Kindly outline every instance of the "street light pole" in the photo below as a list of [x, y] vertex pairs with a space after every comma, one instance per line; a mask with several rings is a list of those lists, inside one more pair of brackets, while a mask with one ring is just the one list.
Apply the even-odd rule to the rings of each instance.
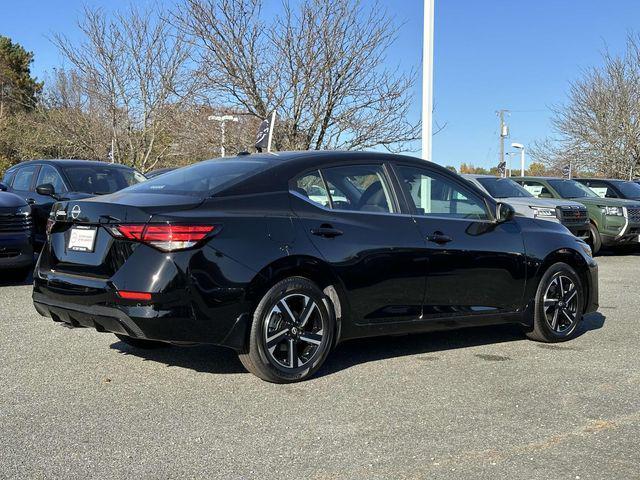
[[227, 121], [239, 122], [237, 117], [231, 115], [227, 115], [219, 116], [212, 115], [208, 117], [208, 121], [216, 121], [220, 122], [221, 132], [221, 157], [225, 157], [225, 126]]
[[432, 161], [432, 121], [433, 99], [433, 50], [434, 28], [434, 4], [435, 0], [424, 0], [423, 37], [423, 57], [422, 80], [422, 158], [428, 161]]
[[525, 176], [525, 148], [523, 144], [517, 143], [512, 143], [511, 145], [512, 147], [520, 150], [521, 160], [521, 176]]

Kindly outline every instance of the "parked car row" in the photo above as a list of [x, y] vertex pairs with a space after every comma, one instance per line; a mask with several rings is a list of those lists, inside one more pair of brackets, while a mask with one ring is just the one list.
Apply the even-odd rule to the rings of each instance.
[[[606, 196], [608, 189], [593, 190], [587, 184], [594, 181], [589, 179], [574, 180], [558, 178], [538, 177], [510, 177], [516, 182], [520, 184], [537, 198], [561, 199], [570, 200], [581, 203], [587, 208], [589, 217], [589, 237], [588, 241], [594, 253], [598, 253], [602, 246], [616, 246], [634, 244], [638, 244], [640, 239], [640, 201], [631, 196]], [[633, 182], [625, 182], [624, 191], [632, 194], [635, 189]], [[622, 190], [615, 189], [622, 195]], [[600, 197], [597, 192], [605, 194]], [[613, 183], [614, 181], [602, 181]]]

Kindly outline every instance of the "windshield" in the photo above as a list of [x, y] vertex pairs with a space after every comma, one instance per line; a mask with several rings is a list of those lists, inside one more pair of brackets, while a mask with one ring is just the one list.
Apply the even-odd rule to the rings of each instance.
[[492, 197], [497, 198], [522, 197], [533, 197], [533, 195], [509, 178], [487, 177], [476, 177], [476, 179], [487, 191]]
[[547, 181], [558, 193], [562, 198], [575, 198], [594, 197], [598, 197], [591, 189], [573, 180], [569, 180], [554, 179]]
[[62, 167], [71, 185], [73, 191], [99, 195], [112, 193], [135, 184], [145, 181], [147, 179], [142, 174], [133, 169], [113, 166], [91, 165], [85, 165], [70, 166]]
[[201, 162], [160, 175], [128, 189], [129, 192], [159, 193], [199, 196], [209, 196], [253, 174], [265, 169], [269, 164], [268, 160], [246, 159], [215, 159]]
[[629, 198], [640, 198], [640, 185], [636, 183], [632, 182], [622, 181], [613, 182], [623, 195], [624, 197]]

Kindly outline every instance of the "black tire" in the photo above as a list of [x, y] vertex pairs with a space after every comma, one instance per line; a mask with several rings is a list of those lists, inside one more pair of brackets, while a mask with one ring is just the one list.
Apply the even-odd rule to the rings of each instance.
[[304, 277], [291, 277], [277, 283], [263, 297], [255, 310], [248, 340], [243, 351], [239, 353], [239, 359], [248, 371], [266, 381], [276, 383], [291, 383], [308, 379], [321, 367], [330, 352], [335, 332], [335, 318], [326, 296], [316, 284]]
[[599, 232], [596, 226], [592, 222], [589, 225], [589, 238], [587, 242], [590, 246], [592, 250], [593, 255], [595, 255], [601, 250], [602, 244], [602, 240]]
[[114, 334], [119, 340], [128, 345], [138, 349], [155, 349], [167, 347], [170, 345], [168, 343], [150, 340], [142, 339], [135, 338], [119, 334]]
[[565, 341], [574, 337], [577, 328], [582, 318], [585, 301], [584, 288], [579, 276], [572, 267], [562, 262], [558, 262], [552, 265], [543, 275], [536, 293], [533, 324], [533, 330], [526, 334], [532, 340], [549, 343]]

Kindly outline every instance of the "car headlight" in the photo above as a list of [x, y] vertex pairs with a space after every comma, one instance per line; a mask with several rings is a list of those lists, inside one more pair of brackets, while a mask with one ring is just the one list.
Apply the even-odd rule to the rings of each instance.
[[608, 216], [623, 216], [623, 209], [622, 207], [612, 206], [605, 206], [601, 207], [603, 213]]
[[541, 217], [542, 218], [554, 218], [557, 216], [556, 211], [554, 208], [542, 207], [531, 207], [533, 211], [534, 217], [535, 218]]

